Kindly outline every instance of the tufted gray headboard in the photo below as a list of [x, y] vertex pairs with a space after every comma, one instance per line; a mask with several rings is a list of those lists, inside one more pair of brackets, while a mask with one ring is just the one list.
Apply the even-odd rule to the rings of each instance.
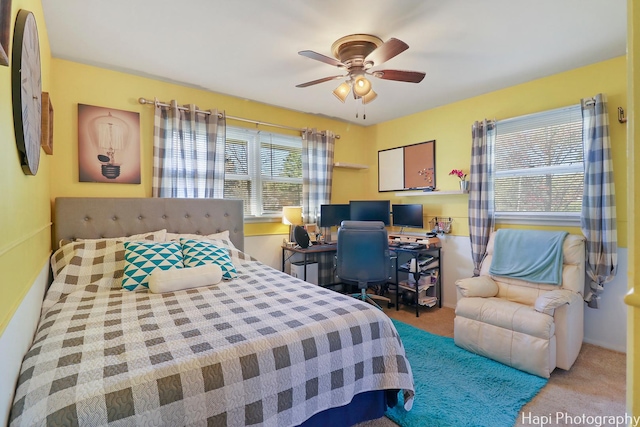
[[58, 248], [58, 244], [61, 239], [118, 237], [165, 229], [172, 233], [209, 234], [229, 230], [231, 242], [240, 250], [244, 250], [244, 235], [243, 204], [242, 200], [221, 199], [135, 198], [118, 198], [60, 197], [55, 199], [55, 210], [54, 225], [55, 229], [54, 250]]

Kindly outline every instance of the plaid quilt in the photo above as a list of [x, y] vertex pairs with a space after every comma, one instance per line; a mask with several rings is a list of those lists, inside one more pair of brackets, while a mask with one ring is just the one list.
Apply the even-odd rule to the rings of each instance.
[[391, 321], [382, 312], [363, 302], [304, 282], [262, 264], [236, 250], [229, 250], [239, 277], [210, 286], [163, 294], [124, 291], [120, 287], [124, 262], [124, 247], [121, 241], [67, 243], [52, 256], [54, 281], [46, 296], [34, 342], [23, 362], [10, 418], [10, 426], [56, 425], [115, 426], [146, 425], [287, 426], [300, 424], [317, 412], [349, 403], [355, 394], [371, 390], [402, 389], [407, 402], [412, 402], [414, 390], [412, 373], [399, 337]]

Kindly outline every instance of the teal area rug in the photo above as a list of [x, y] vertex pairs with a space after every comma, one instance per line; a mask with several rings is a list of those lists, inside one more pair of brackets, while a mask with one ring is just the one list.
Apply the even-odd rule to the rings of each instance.
[[401, 322], [393, 320], [402, 341], [413, 372], [416, 394], [412, 411], [404, 411], [401, 392], [398, 405], [386, 412], [387, 417], [403, 427], [512, 427], [517, 420], [520, 409], [538, 393], [546, 384], [548, 380], [515, 369], [457, 347], [452, 338], [437, 336]]

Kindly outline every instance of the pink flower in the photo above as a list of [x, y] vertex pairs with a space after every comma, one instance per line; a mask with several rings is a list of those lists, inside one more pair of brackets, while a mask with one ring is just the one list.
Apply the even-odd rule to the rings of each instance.
[[448, 174], [451, 175], [455, 175], [460, 178], [461, 181], [464, 181], [467, 175], [467, 174], [463, 172], [463, 170], [454, 169]]

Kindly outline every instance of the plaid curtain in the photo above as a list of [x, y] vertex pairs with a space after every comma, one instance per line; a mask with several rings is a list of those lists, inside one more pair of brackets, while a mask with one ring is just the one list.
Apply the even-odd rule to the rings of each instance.
[[320, 205], [330, 203], [331, 197], [331, 192], [333, 168], [335, 136], [331, 131], [319, 132], [315, 129], [307, 129], [302, 133], [303, 145], [302, 143], [303, 183], [303, 218], [306, 223], [316, 223], [320, 208]]
[[581, 217], [581, 229], [586, 238], [587, 260], [587, 273], [590, 279], [590, 288], [584, 297], [590, 307], [598, 309], [598, 302], [605, 283], [613, 279], [617, 271], [617, 230], [614, 183], [612, 166], [606, 96], [598, 93], [594, 98], [583, 99], [581, 103], [583, 116], [584, 174], [584, 187]]
[[176, 101], [172, 100], [169, 108], [156, 104], [154, 122], [154, 159], [152, 193], [153, 197], [194, 198], [223, 198], [224, 188], [224, 162], [226, 131], [226, 118], [216, 110], [209, 110], [208, 114], [195, 111], [199, 108], [194, 105], [179, 107]]
[[480, 272], [480, 267], [485, 255], [490, 234], [494, 228], [493, 160], [493, 153], [496, 132], [494, 123], [486, 120], [475, 122], [472, 127], [472, 147], [470, 177], [469, 203], [468, 208], [469, 228], [472, 257], [474, 264], [474, 276], [478, 276]]
[[[330, 131], [319, 132], [315, 129], [306, 129], [302, 134], [303, 143], [302, 148], [303, 192], [302, 202], [303, 212], [303, 219], [305, 223], [317, 223], [321, 204], [330, 204], [331, 198], [335, 137], [334, 133]], [[325, 253], [318, 257], [319, 266], [319, 284], [327, 284], [333, 282], [333, 254]]]

